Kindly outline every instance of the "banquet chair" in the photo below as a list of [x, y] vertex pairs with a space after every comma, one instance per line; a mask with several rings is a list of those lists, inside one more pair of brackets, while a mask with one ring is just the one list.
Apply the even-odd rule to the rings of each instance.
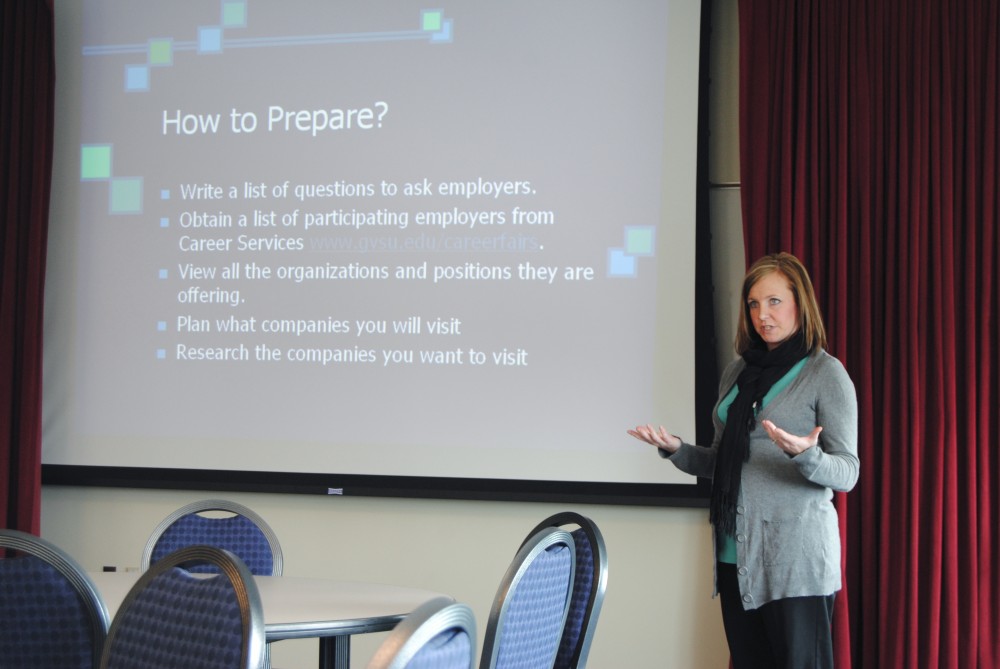
[[575, 567], [575, 543], [571, 534], [559, 528], [546, 527], [530, 535], [517, 552], [502, 580], [492, 605], [485, 633], [479, 669], [531, 669], [553, 667], [567, 618], [573, 587]]
[[[209, 545], [228, 550], [237, 555], [247, 566], [252, 574], [260, 576], [281, 575], [283, 563], [282, 551], [276, 534], [259, 515], [247, 507], [228, 500], [210, 499], [194, 502], [178, 509], [162, 520], [153, 530], [144, 548], [140, 565], [141, 571], [146, 571], [151, 565], [164, 556], [183, 547], [191, 545]], [[222, 516], [215, 512], [224, 512]]]
[[608, 557], [602, 533], [591, 519], [576, 512], [566, 511], [554, 515], [542, 521], [529, 536], [546, 527], [577, 528], [571, 530], [576, 550], [576, 567], [571, 604], [555, 664], [555, 669], [584, 669], [605, 595], [608, 576]]
[[98, 666], [103, 643], [108, 630], [109, 621], [107, 609], [94, 584], [80, 565], [66, 553], [51, 543], [31, 534], [9, 529], [0, 529], [0, 668], [39, 668], [48, 667], [92, 669]]
[[428, 601], [406, 616], [393, 630], [377, 650], [368, 664], [366, 669], [472, 669], [475, 661], [476, 629], [474, 616], [470, 608], [447, 597], [438, 597]]
[[[261, 601], [253, 577], [244, 563], [231, 552], [209, 546], [189, 546], [157, 560], [130, 589], [112, 620], [101, 660], [102, 669], [259, 669], [264, 661], [265, 634]], [[191, 568], [210, 564], [217, 573], [194, 573]]]

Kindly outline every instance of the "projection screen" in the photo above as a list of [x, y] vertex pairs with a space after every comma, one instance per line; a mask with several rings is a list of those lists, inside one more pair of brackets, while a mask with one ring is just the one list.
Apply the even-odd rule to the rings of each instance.
[[701, 498], [705, 490], [624, 432], [636, 423], [655, 422], [694, 439], [694, 268], [700, 2], [685, 0], [445, 2], [263, 0], [57, 0], [57, 120], [46, 293], [43, 465], [46, 482], [274, 489], [316, 493], [559, 499]]

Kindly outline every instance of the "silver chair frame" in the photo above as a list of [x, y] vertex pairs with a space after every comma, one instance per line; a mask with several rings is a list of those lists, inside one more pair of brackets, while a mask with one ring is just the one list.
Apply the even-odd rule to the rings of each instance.
[[398, 624], [379, 647], [367, 666], [367, 669], [403, 669], [431, 639], [440, 633], [452, 629], [462, 629], [470, 638], [470, 651], [466, 667], [474, 667], [477, 641], [474, 614], [468, 606], [442, 596], [430, 600], [413, 611]]

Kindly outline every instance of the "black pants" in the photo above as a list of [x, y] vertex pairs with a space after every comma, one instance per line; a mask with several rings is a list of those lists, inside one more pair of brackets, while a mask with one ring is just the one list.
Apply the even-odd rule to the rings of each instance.
[[773, 601], [753, 610], [745, 611], [742, 606], [735, 565], [718, 562], [718, 587], [722, 610], [723, 621], [734, 669], [833, 669], [833, 660], [831, 626], [835, 595], [789, 598]]

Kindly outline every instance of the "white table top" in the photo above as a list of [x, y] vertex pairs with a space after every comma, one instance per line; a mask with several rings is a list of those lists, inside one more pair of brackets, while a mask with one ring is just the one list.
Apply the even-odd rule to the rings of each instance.
[[[430, 599], [441, 596], [441, 593], [403, 586], [363, 582], [342, 581], [318, 578], [283, 576], [256, 576], [255, 580], [261, 597], [267, 641], [275, 641], [285, 639], [339, 636], [390, 630], [411, 611]], [[132, 586], [140, 576], [140, 572], [90, 572], [90, 576], [103, 598], [112, 618]]]

